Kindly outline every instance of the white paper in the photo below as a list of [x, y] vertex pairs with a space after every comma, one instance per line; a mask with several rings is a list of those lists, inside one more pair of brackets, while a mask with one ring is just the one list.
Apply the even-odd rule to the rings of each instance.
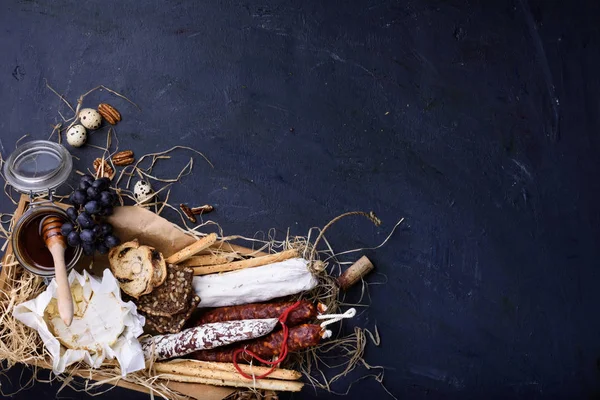
[[137, 313], [137, 309], [134, 303], [130, 302], [125, 303], [121, 300], [119, 284], [109, 269], [105, 269], [101, 280], [90, 275], [85, 270], [82, 275], [72, 269], [69, 275], [69, 283], [73, 284], [76, 280], [83, 288], [86, 298], [95, 293], [100, 295], [112, 293], [120, 304], [120, 316], [114, 317], [122, 319], [125, 328], [113, 344], [103, 343], [98, 351], [91, 351], [80, 349], [69, 349], [63, 346], [51, 332], [44, 318], [44, 312], [51, 301], [55, 296], [57, 284], [53, 279], [45, 291], [36, 298], [16, 306], [13, 312], [15, 318], [31, 328], [37, 330], [46, 348], [52, 357], [53, 372], [57, 374], [63, 373], [68, 366], [79, 361], [83, 361], [93, 368], [99, 368], [105, 359], [110, 360], [116, 358], [120, 364], [122, 375], [145, 368], [143, 351], [137, 338], [143, 333], [145, 318]]

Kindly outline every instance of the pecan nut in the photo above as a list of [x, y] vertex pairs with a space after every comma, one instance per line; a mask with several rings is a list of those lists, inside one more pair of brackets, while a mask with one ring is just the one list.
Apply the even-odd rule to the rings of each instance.
[[112, 106], [106, 103], [101, 103], [98, 107], [98, 111], [105, 120], [112, 125], [114, 125], [121, 120], [121, 114]]
[[135, 160], [133, 151], [129, 150], [125, 150], [127, 151], [122, 151], [115, 154], [112, 158], [113, 164], [116, 166], [126, 166], [132, 164]]
[[97, 158], [93, 161], [93, 165], [95, 172], [96, 176], [101, 177], [105, 177], [111, 179], [113, 178], [115, 171], [105, 159]]

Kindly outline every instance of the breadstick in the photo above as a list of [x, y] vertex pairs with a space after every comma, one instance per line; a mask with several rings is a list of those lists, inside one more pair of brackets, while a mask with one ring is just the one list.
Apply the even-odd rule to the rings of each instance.
[[221, 240], [211, 245], [211, 249], [219, 250], [221, 251], [238, 253], [245, 256], [250, 256], [255, 257], [268, 255], [269, 253], [257, 250], [251, 249], [224, 241]]
[[288, 381], [264, 379], [251, 380], [241, 377], [236, 377], [236, 379], [211, 379], [192, 376], [172, 374], [160, 374], [158, 378], [172, 381], [192, 383], [198, 383], [216, 386], [245, 387], [248, 388], [263, 389], [279, 391], [285, 391], [298, 392], [303, 388], [303, 383], [295, 381]]
[[[241, 378], [241, 376], [232, 363], [205, 362], [193, 360], [175, 360], [171, 362], [160, 362], [153, 364], [156, 372], [200, 377], [212, 379], [230, 379]], [[301, 373], [297, 371], [285, 369], [276, 369], [269, 375], [269, 379], [290, 380], [297, 380], [301, 378]], [[254, 366], [243, 364], [239, 364], [240, 369], [245, 373], [249, 375], [261, 375], [269, 371], [272, 368], [260, 366]]]
[[291, 249], [279, 253], [233, 262], [217, 265], [197, 267], [194, 268], [194, 275], [204, 275], [221, 272], [226, 272], [255, 267], [262, 266], [298, 257], [299, 253], [297, 249]]
[[184, 248], [176, 253], [172, 255], [165, 260], [167, 264], [177, 264], [188, 259], [196, 254], [201, 251], [209, 247], [216, 242], [217, 236], [214, 232]]
[[235, 261], [241, 259], [241, 256], [233, 253], [228, 254], [224, 254], [204, 255], [194, 256], [180, 263], [181, 266], [188, 267], [193, 267], [213, 265], [223, 264]]

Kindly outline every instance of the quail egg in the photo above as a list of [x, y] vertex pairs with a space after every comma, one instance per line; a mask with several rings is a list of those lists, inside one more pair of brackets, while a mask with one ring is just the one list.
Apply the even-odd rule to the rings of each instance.
[[100, 114], [97, 110], [90, 108], [85, 108], [80, 111], [79, 115], [79, 119], [81, 123], [85, 128], [89, 129], [94, 130], [98, 129], [101, 125], [102, 118]]
[[150, 198], [153, 194], [153, 190], [149, 182], [142, 180], [136, 183], [134, 187], [134, 197], [138, 203], [144, 203], [150, 200]]
[[68, 143], [72, 146], [77, 148], [83, 146], [87, 139], [87, 133], [85, 127], [81, 125], [74, 125], [67, 131], [66, 138]]

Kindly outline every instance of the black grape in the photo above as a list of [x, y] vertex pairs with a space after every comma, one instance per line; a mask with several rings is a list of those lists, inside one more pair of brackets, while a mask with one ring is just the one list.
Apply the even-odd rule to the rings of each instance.
[[88, 187], [91, 186], [95, 179], [90, 175], [86, 175], [88, 174], [84, 175], [80, 178], [80, 184], [84, 182], [88, 184]]
[[100, 197], [99, 200], [102, 206], [106, 207], [111, 206], [112, 206], [114, 202], [114, 198], [112, 194], [108, 191], [104, 191], [100, 193]]
[[83, 253], [87, 256], [91, 256], [93, 255], [95, 251], [95, 247], [94, 243], [88, 243], [84, 242], [82, 243]]
[[97, 188], [95, 188], [92, 186], [93, 187], [89, 187], [86, 192], [88, 201], [89, 200], [94, 200], [98, 199], [100, 192]]
[[74, 231], [73, 231], [69, 233], [67, 237], [67, 242], [69, 246], [74, 247], [75, 247], [81, 243], [80, 237], [78, 232]]
[[101, 235], [104, 236], [111, 234], [113, 230], [113, 226], [108, 223], [103, 223], [101, 224], [100, 225], [101, 231]]
[[74, 226], [73, 224], [69, 222], [64, 222], [61, 228], [61, 231], [62, 235], [66, 237], [67, 236], [74, 230]]
[[110, 179], [104, 177], [96, 180], [92, 183], [92, 187], [93, 187], [101, 191], [108, 189], [110, 185]]
[[67, 209], [66, 212], [68, 216], [72, 221], [76, 221], [78, 214], [76, 209], [74, 208], [76, 207], [71, 207]]
[[80, 181], [79, 185], [79, 189], [86, 190], [92, 185], [86, 181]]
[[104, 243], [98, 242], [95, 246], [96, 249], [99, 254], [107, 254], [109, 250], [109, 248]]
[[79, 189], [74, 191], [70, 197], [70, 201], [74, 204], [79, 205], [81, 205], [85, 203], [87, 199], [87, 195], [86, 191]]
[[96, 237], [94, 233], [91, 229], [83, 229], [80, 234], [80, 238], [82, 242], [87, 243], [92, 243], [95, 241]]
[[97, 224], [93, 226], [92, 230], [94, 234], [97, 238], [103, 236], [101, 226]]
[[94, 224], [94, 221], [91, 215], [86, 212], [81, 212], [77, 218], [77, 222], [82, 228], [87, 229], [91, 228]]
[[85, 211], [92, 215], [97, 214], [102, 210], [101, 206], [99, 202], [94, 200], [90, 200], [92, 201], [87, 202], [84, 207]]
[[120, 244], [120, 240], [115, 236], [111, 234], [108, 234], [104, 239], [105, 243], [108, 248], [112, 248], [119, 245]]

